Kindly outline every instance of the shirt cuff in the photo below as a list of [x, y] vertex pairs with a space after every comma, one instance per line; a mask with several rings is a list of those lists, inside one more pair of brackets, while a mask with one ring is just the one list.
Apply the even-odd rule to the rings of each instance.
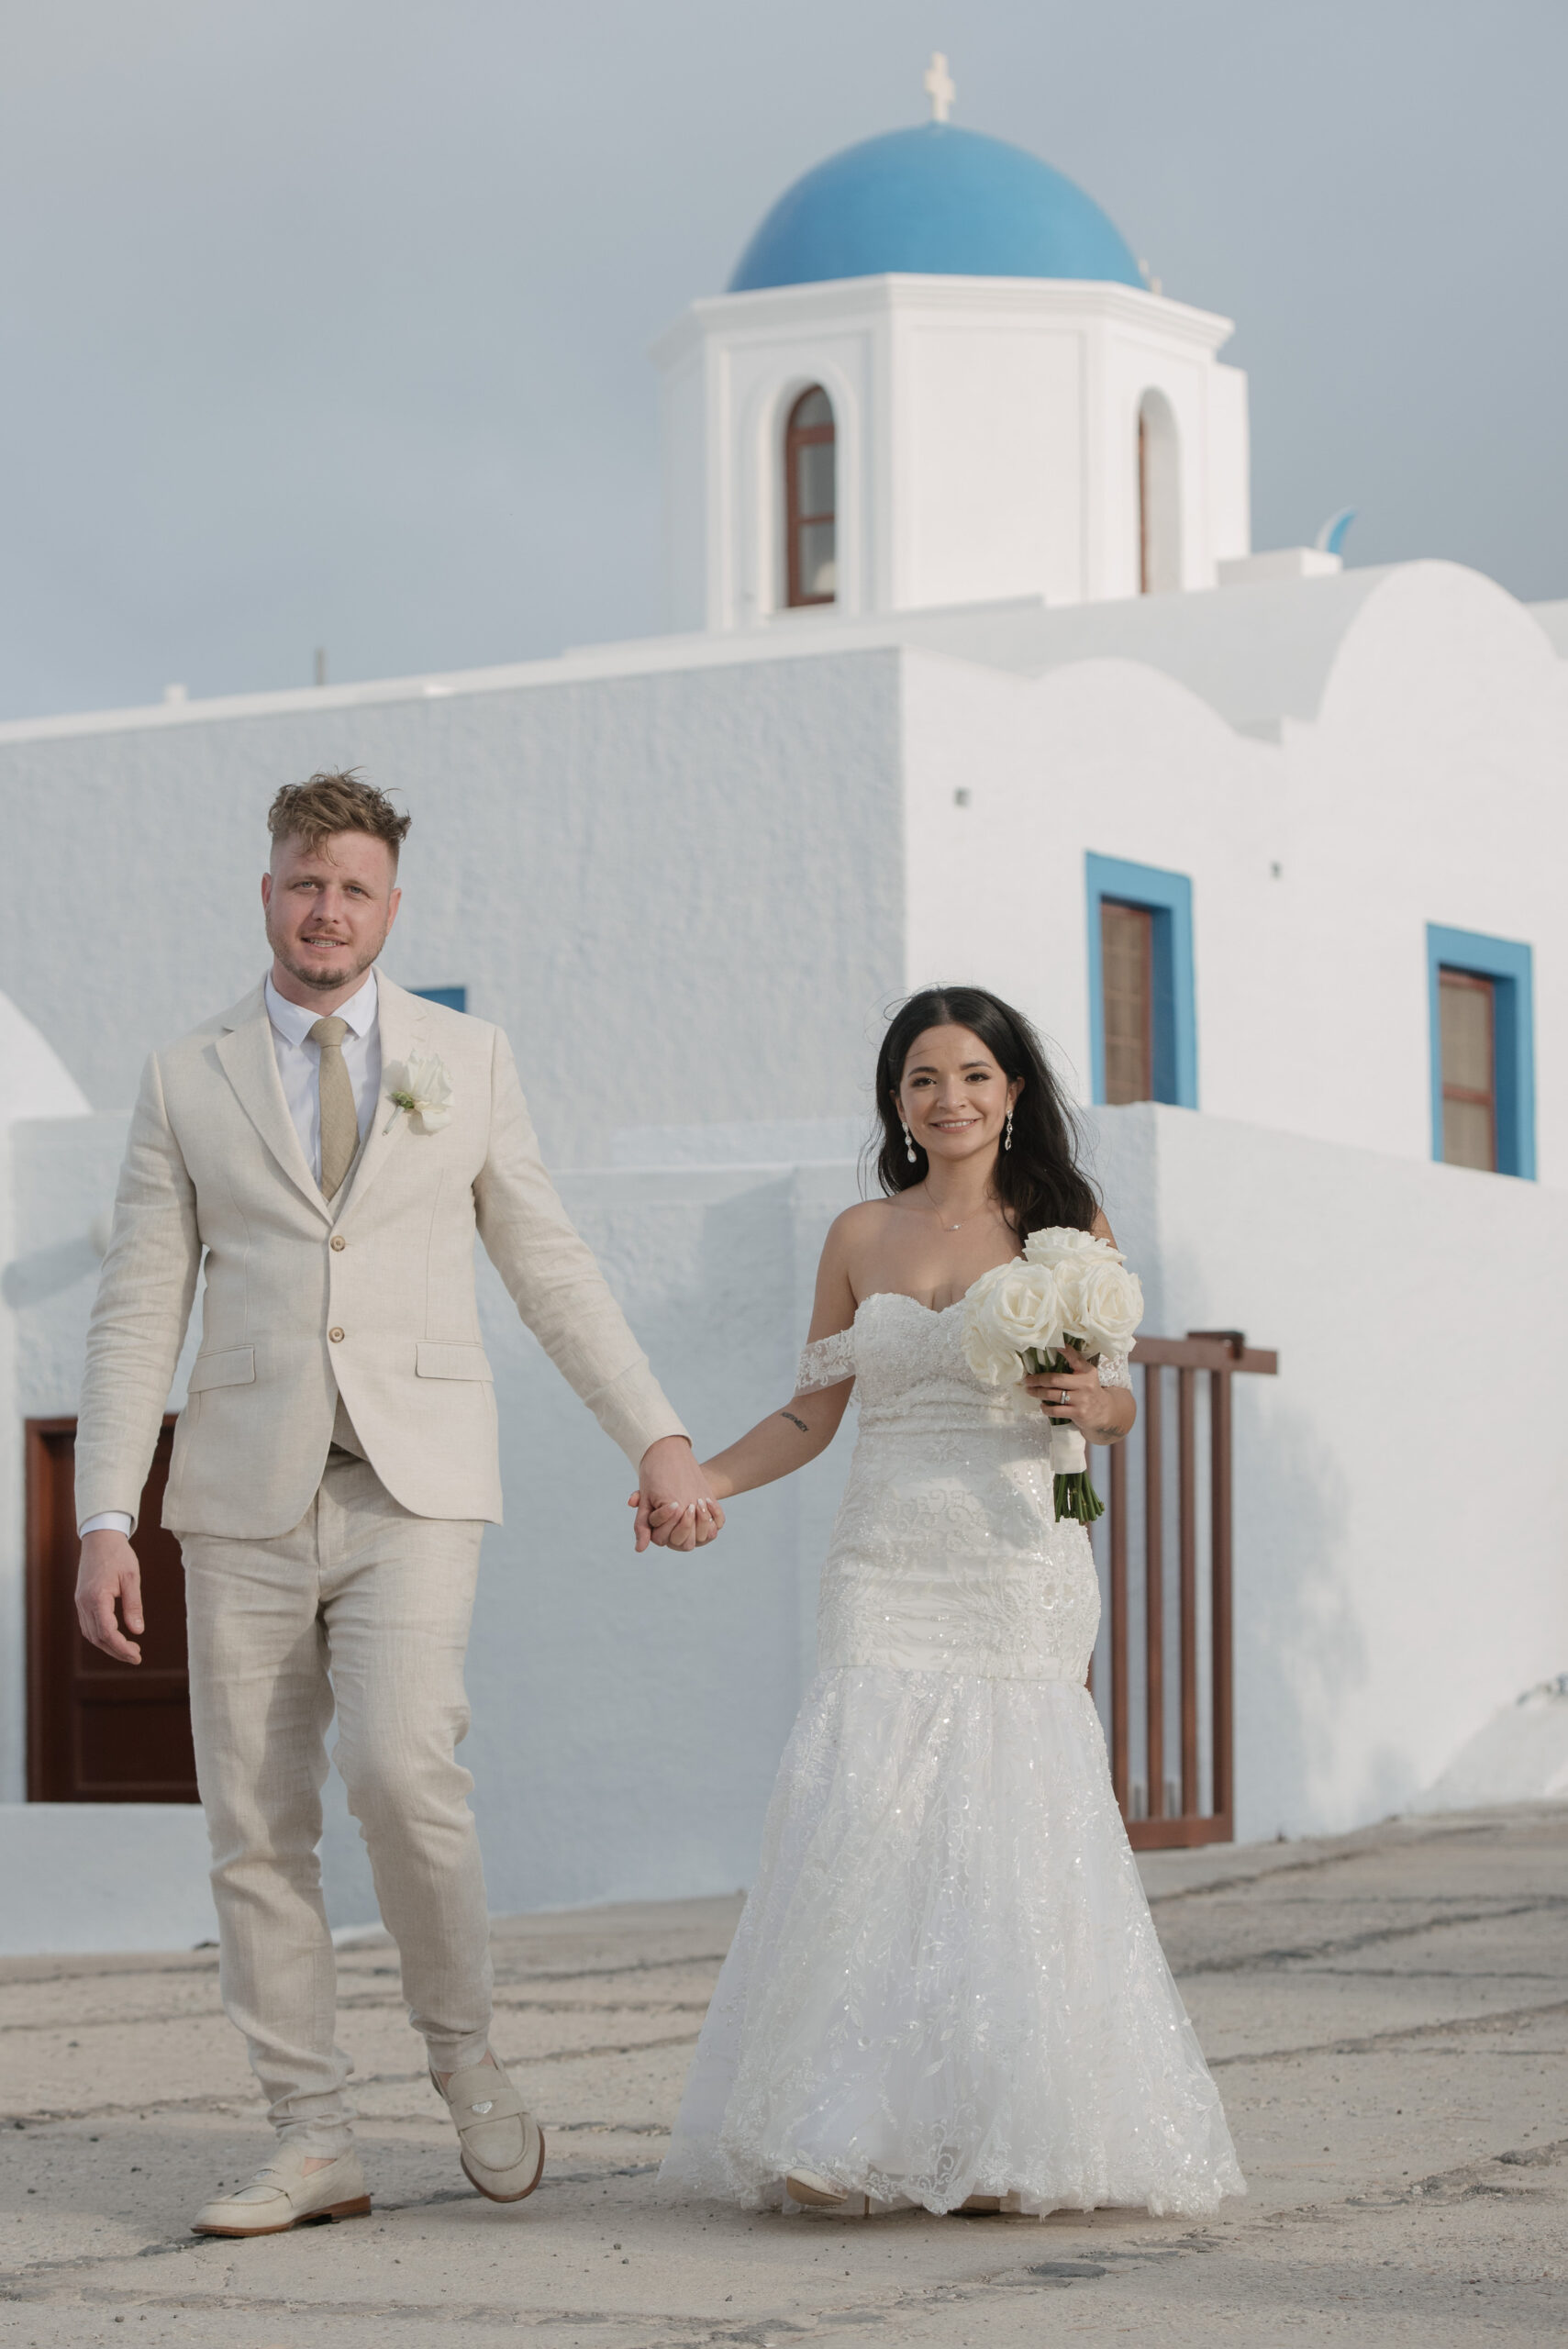
[[101, 1530], [113, 1530], [128, 1538], [133, 1531], [133, 1520], [128, 1513], [111, 1510], [99, 1513], [89, 1518], [79, 1526], [79, 1537], [85, 1537], [88, 1533]]

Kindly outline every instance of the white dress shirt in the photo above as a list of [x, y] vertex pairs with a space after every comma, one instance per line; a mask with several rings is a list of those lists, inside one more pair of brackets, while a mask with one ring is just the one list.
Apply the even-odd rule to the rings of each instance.
[[[296, 1005], [280, 995], [270, 974], [265, 982], [265, 1000], [283, 1091], [307, 1163], [318, 1183], [321, 1172], [319, 1082], [320, 1048], [308, 1041], [308, 1031], [322, 1014], [312, 1007]], [[336, 1009], [349, 1029], [340, 1047], [353, 1090], [361, 1145], [380, 1095], [381, 1065], [376, 975], [373, 967], [357, 993]], [[91, 1517], [78, 1528], [81, 1535], [107, 1527], [129, 1536], [133, 1520], [125, 1512], [112, 1511]]]
[[[265, 984], [265, 999], [283, 1091], [307, 1161], [318, 1183], [320, 1178], [319, 1048], [307, 1041], [309, 1030], [322, 1015], [317, 1008], [295, 1004], [281, 996], [269, 974]], [[340, 1047], [354, 1094], [361, 1143], [379, 1097], [381, 1067], [376, 974], [373, 967], [357, 994], [337, 1008], [336, 1016], [346, 1021], [349, 1031]]]

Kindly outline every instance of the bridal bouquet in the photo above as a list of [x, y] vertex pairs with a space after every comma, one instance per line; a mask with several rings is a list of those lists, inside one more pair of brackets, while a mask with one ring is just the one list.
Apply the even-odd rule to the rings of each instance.
[[[994, 1386], [1019, 1386], [1026, 1376], [1067, 1367], [1067, 1350], [1090, 1360], [1107, 1351], [1125, 1353], [1143, 1315], [1140, 1280], [1125, 1267], [1125, 1256], [1107, 1242], [1073, 1228], [1051, 1228], [1029, 1234], [1023, 1257], [984, 1275], [966, 1293], [963, 1337], [965, 1357], [977, 1376]], [[1103, 1514], [1104, 1506], [1088, 1477], [1084, 1438], [1070, 1421], [1051, 1421], [1055, 1516], [1088, 1524]]]

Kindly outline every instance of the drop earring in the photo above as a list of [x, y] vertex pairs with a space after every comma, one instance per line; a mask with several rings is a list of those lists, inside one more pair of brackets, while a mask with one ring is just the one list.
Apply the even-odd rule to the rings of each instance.
[[901, 1117], [900, 1121], [905, 1140], [907, 1162], [912, 1165], [917, 1163], [917, 1153], [907, 1124]]
[[1013, 1123], [1013, 1108], [1009, 1107], [1006, 1117], [1003, 1150], [1010, 1152], [1012, 1145]]

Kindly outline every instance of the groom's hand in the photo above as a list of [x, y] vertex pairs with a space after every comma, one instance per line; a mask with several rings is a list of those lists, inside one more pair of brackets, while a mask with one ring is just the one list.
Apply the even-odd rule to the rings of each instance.
[[724, 1514], [687, 1440], [672, 1436], [651, 1444], [639, 1464], [639, 1487], [633, 1499], [636, 1509], [636, 1550], [640, 1554], [651, 1543], [686, 1551], [712, 1541], [725, 1524]]
[[113, 1658], [138, 1664], [141, 1659], [140, 1646], [121, 1632], [116, 1612], [117, 1603], [127, 1633], [139, 1635], [145, 1631], [139, 1564], [128, 1538], [111, 1529], [98, 1529], [83, 1538], [76, 1596], [76, 1609], [83, 1635], [95, 1646]]

